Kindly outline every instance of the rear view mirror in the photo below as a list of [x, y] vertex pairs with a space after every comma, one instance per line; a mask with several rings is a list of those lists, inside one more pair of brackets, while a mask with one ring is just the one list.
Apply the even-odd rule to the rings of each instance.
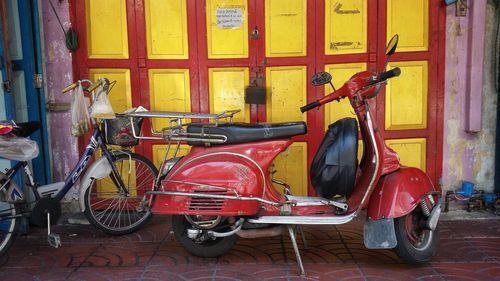
[[385, 52], [386, 56], [390, 56], [394, 54], [396, 50], [398, 42], [399, 37], [397, 33], [396, 35], [394, 35], [388, 43], [385, 49]]
[[317, 86], [323, 85], [328, 83], [331, 81], [332, 77], [329, 72], [321, 72], [314, 74], [311, 81], [312, 85]]

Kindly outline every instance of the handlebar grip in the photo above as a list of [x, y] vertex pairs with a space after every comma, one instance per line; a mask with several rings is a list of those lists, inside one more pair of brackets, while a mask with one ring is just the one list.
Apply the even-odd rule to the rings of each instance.
[[310, 103], [300, 108], [301, 112], [303, 113], [307, 111], [320, 106], [322, 104], [318, 101], [316, 101], [311, 103]]
[[399, 67], [397, 67], [395, 68], [385, 72], [380, 73], [379, 78], [378, 76], [378, 81], [384, 81], [393, 77], [395, 77], [399, 76], [401, 72]]
[[62, 90], [62, 93], [66, 93], [74, 89], [78, 86], [78, 82], [76, 82], [74, 83], [69, 85]]

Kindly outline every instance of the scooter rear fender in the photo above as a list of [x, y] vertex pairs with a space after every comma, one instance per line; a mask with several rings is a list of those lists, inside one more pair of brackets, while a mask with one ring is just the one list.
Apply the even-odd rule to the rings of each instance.
[[396, 171], [383, 176], [379, 181], [375, 189], [370, 198], [367, 213], [369, 219], [376, 220], [390, 218], [395, 218], [403, 216], [411, 212], [419, 203], [423, 196], [437, 191], [428, 176], [422, 171], [416, 168], [408, 167], [402, 167]]
[[[270, 202], [285, 202], [285, 197], [274, 189], [269, 178], [269, 167], [276, 156], [291, 144], [291, 140], [272, 140], [260, 142], [208, 147], [193, 147], [190, 153], [179, 161], [162, 181], [161, 190], [165, 192], [176, 192], [181, 194], [159, 194], [155, 197], [152, 207], [153, 214], [171, 214], [219, 216], [244, 216], [255, 215], [260, 212], [270, 212], [279, 213], [279, 208], [251, 199], [261, 199]], [[227, 196], [225, 198], [216, 198], [188, 196], [188, 194]], [[246, 200], [237, 200], [242, 197]]]

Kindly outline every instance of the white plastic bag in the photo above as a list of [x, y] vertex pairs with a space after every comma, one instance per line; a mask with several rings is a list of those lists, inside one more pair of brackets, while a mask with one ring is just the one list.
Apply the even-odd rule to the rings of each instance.
[[89, 130], [90, 124], [89, 116], [87, 107], [83, 93], [83, 89], [80, 84], [73, 93], [73, 98], [71, 104], [71, 110], [72, 126], [71, 131], [72, 135], [77, 137], [85, 134]]
[[91, 110], [91, 117], [95, 118], [104, 119], [110, 119], [115, 118], [115, 115], [111, 104], [107, 96], [107, 95], [106, 91], [102, 90], [102, 87], [100, 87], [96, 99], [93, 104]]
[[37, 143], [35, 141], [20, 137], [0, 136], [0, 157], [11, 160], [22, 161], [28, 161], [38, 156], [39, 152]]

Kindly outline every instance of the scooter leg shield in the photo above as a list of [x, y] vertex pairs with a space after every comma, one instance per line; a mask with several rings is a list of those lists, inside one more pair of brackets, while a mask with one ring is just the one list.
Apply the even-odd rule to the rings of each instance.
[[395, 218], [403, 216], [411, 212], [419, 203], [424, 195], [437, 191], [429, 178], [424, 172], [416, 168], [408, 167], [402, 167], [396, 171], [383, 176], [379, 181], [375, 189], [371, 195], [368, 207], [367, 218], [373, 220], [377, 220], [389, 218]]

